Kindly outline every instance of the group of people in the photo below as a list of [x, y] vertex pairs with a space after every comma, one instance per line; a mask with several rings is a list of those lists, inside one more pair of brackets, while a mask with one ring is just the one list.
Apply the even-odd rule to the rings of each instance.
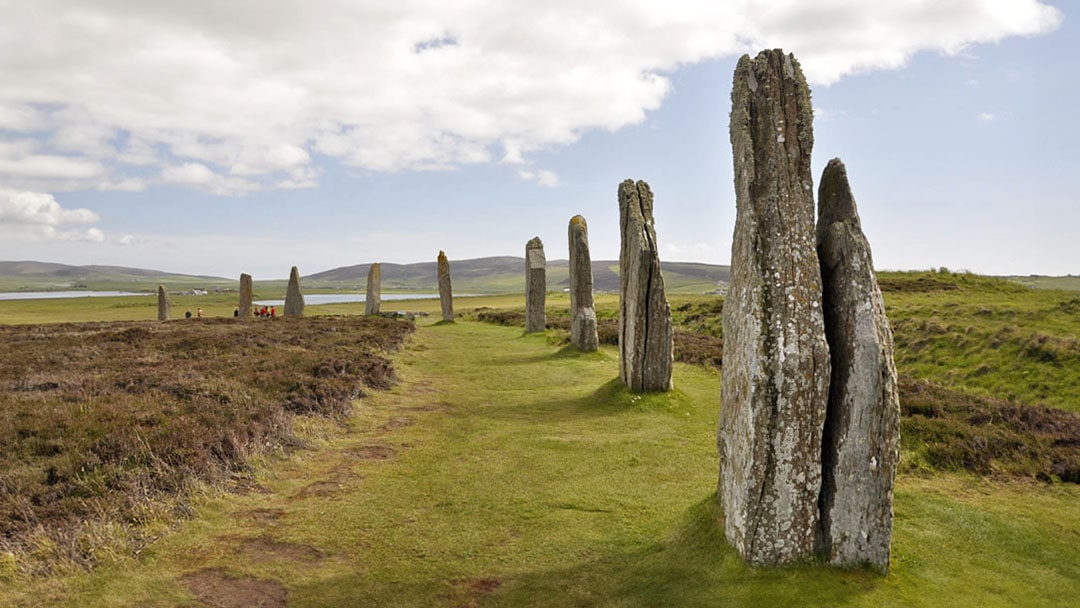
[[[197, 318], [203, 318], [204, 315], [202, 307], [198, 308], [196, 314]], [[191, 319], [193, 315], [191, 311], [187, 310], [186, 312], [185, 310], [185, 318]]]
[[[276, 318], [276, 306], [263, 306], [260, 308], [257, 306], [253, 312], [254, 316], [262, 318]], [[234, 310], [234, 317], [240, 317], [240, 310], [238, 306]]]

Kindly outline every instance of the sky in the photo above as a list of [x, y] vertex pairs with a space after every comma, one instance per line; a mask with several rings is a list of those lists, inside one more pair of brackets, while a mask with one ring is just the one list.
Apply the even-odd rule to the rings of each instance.
[[815, 111], [814, 186], [830, 157], [844, 160], [877, 269], [949, 268], [988, 274], [1080, 274], [1080, 111], [1080, 81], [1072, 72], [1080, 47], [1077, 17], [1063, 0], [815, 0], [590, 0], [455, 0], [231, 0], [0, 1], [0, 260], [32, 260], [79, 265], [104, 264], [230, 277], [246, 271], [259, 279], [285, 278], [293, 264], [304, 274], [360, 263], [433, 261], [441, 249], [452, 259], [524, 254], [525, 242], [539, 235], [549, 260], [567, 258], [567, 222], [578, 213], [587, 219], [593, 260], [619, 258], [617, 185], [626, 178], [647, 180], [654, 192], [655, 222], [661, 260], [729, 264], [735, 205], [728, 123], [732, 74], [739, 55], [777, 47], [797, 55], [811, 88]]

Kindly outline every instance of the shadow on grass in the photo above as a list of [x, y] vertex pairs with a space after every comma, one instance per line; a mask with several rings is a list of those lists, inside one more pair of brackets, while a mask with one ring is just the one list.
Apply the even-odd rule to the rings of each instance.
[[[521, 355], [509, 355], [499, 358], [498, 365], [525, 365], [548, 361], [564, 360], [593, 361], [610, 361], [614, 358], [602, 350], [587, 352], [582, 351], [572, 344], [567, 344], [562, 346], [556, 351], [545, 353]], [[535, 339], [539, 334], [522, 333], [519, 339]]]
[[685, 411], [694, 407], [693, 400], [678, 389], [662, 393], [633, 393], [617, 378], [613, 378], [586, 395], [553, 398], [537, 390], [534, 397], [514, 393], [514, 398], [506, 402], [472, 411], [469, 415], [500, 421], [552, 423], [562, 423], [591, 418], [617, 416], [646, 412], [668, 413], [683, 416]]
[[780, 568], [748, 568], [724, 539], [722, 512], [713, 493], [687, 508], [682, 519], [666, 538], [653, 542], [599, 545], [589, 550], [584, 558], [579, 550], [568, 548], [566, 567], [522, 571], [521, 565], [531, 563], [525, 555], [506, 573], [495, 570], [467, 572], [468, 565], [422, 565], [434, 571], [399, 571], [400, 582], [373, 587], [343, 578], [328, 580], [294, 590], [293, 598], [315, 597], [344, 604], [361, 602], [372, 605], [431, 605], [444, 602], [450, 605], [477, 606], [621, 606], [644, 607], [844, 605], [884, 584], [885, 579], [859, 571], [837, 570], [814, 564]]
[[673, 533], [665, 540], [623, 553], [613, 553], [591, 562], [562, 569], [528, 574], [507, 582], [505, 590], [492, 605], [607, 605], [630, 606], [761, 606], [840, 605], [883, 584], [884, 579], [859, 571], [843, 571], [816, 564], [779, 568], [751, 568], [746, 566], [733, 548], [727, 544], [723, 530], [723, 515], [714, 493], [689, 507]]

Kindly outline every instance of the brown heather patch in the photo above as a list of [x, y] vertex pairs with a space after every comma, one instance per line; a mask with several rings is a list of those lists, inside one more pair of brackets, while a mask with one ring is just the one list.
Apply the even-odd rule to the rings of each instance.
[[903, 447], [915, 454], [930, 468], [942, 470], [964, 470], [980, 475], [1011, 475], [1032, 477], [1045, 481], [1058, 480], [1080, 484], [1080, 414], [1063, 410], [972, 395], [927, 381], [901, 377], [900, 388], [902, 412], [901, 435]]
[[203, 482], [224, 487], [245, 486], [248, 459], [253, 455], [298, 447], [303, 442], [292, 433], [292, 419], [299, 414], [340, 420], [351, 413], [352, 401], [370, 388], [383, 389], [394, 383], [393, 365], [383, 354], [397, 348], [414, 328], [413, 323], [366, 317], [314, 317], [299, 319], [249, 320], [220, 319], [0, 326], [0, 472], [0, 553], [12, 550], [23, 573], [48, 573], [63, 563], [87, 567], [97, 561], [100, 529], [121, 530], [126, 551], [137, 551], [157, 533], [143, 531], [188, 512], [190, 491]]

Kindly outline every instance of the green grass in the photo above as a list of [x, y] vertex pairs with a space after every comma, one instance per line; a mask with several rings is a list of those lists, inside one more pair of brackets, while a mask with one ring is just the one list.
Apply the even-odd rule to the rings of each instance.
[[1066, 291], [1033, 290], [1005, 280], [959, 274], [945, 275], [937, 273], [910, 274], [886, 273], [881, 276], [887, 311], [896, 344], [896, 363], [900, 372], [911, 377], [930, 380], [983, 395], [1028, 403], [1039, 403], [1080, 412], [1080, 295]]
[[809, 564], [786, 569], [748, 569], [724, 541], [714, 492], [718, 466], [714, 445], [719, 399], [719, 374], [700, 367], [677, 365], [674, 393], [637, 396], [618, 386], [616, 352], [606, 348], [589, 356], [550, 343], [548, 335], [477, 323], [424, 325], [396, 360], [402, 385], [362, 400], [347, 431], [318, 450], [294, 453], [284, 462], [263, 461], [257, 493], [209, 498], [182, 530], [149, 547], [139, 558], [117, 557], [98, 571], [0, 588], [0, 605], [169, 606], [194, 602], [183, 576], [206, 569], [279, 582], [288, 590], [289, 606], [766, 606], [789, 605], [900, 606], [1068, 606], [1080, 590], [1080, 490], [1071, 484], [1002, 483], [958, 475], [902, 475], [898, 478], [892, 573], [885, 577]]

